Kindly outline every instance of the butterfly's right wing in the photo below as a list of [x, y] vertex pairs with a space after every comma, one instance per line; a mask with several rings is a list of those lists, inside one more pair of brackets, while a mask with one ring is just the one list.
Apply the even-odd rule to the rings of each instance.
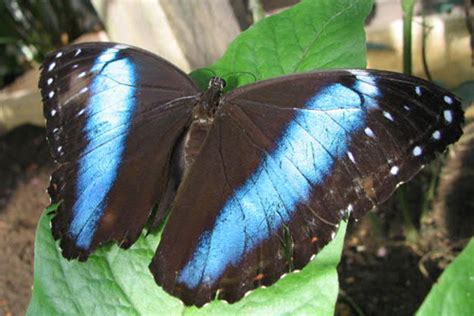
[[186, 303], [200, 306], [214, 298], [216, 293], [222, 298], [232, 302], [239, 300], [246, 292], [262, 285], [271, 285], [292, 268], [300, 269], [335, 236], [339, 221], [350, 214], [358, 219], [372, 208], [386, 200], [399, 184], [408, 180], [438, 153], [460, 137], [463, 114], [459, 101], [449, 92], [421, 79], [394, 73], [371, 70], [340, 70], [293, 75], [260, 82], [233, 91], [225, 96], [212, 127], [197, 159], [184, 178], [155, 256], [150, 267], [157, 281], [168, 292], [179, 297]]
[[84, 259], [101, 244], [113, 239], [123, 247], [128, 247], [137, 239], [151, 212], [153, 205], [163, 197], [170, 178], [170, 160], [176, 143], [190, 123], [192, 108], [196, 102], [197, 89], [188, 76], [164, 60], [143, 50], [113, 43], [86, 43], [66, 47], [52, 54], [45, 60], [39, 84], [42, 94], [47, 125], [47, 134], [52, 156], [60, 165], [52, 176], [49, 192], [53, 203], [60, 203], [51, 223], [55, 239], [60, 239], [64, 257]]

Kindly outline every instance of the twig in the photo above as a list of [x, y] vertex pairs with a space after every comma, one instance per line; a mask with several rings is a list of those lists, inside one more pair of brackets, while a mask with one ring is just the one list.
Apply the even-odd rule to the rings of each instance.
[[412, 22], [414, 6], [417, 0], [402, 0], [403, 20], [403, 72], [406, 74], [411, 75], [412, 73]]
[[264, 10], [262, 4], [260, 0], [249, 0], [249, 4], [248, 5], [249, 9], [252, 13], [253, 23], [255, 23], [264, 18], [265, 15]]
[[422, 31], [423, 29], [422, 38], [422, 62], [425, 74], [429, 81], [433, 81], [431, 74], [429, 70], [427, 59], [427, 38], [430, 31], [431, 33], [432, 27], [425, 24], [425, 15], [423, 11], [422, 18]]
[[470, 15], [470, 9], [472, 5], [470, 0], [465, 0], [465, 19], [466, 27], [470, 35], [471, 56], [471, 66], [473, 66], [474, 68], [474, 29]]
[[340, 289], [339, 292], [339, 294], [341, 298], [341, 300], [346, 302], [349, 306], [349, 307], [353, 309], [357, 316], [365, 316], [364, 312], [362, 310], [356, 303], [344, 290]]

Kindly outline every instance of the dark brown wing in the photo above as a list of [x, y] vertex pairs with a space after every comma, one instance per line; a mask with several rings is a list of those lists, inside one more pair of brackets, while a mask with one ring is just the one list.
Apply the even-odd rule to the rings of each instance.
[[284, 77], [258, 83], [232, 92], [223, 101], [200, 155], [183, 181], [156, 254], [150, 267], [157, 281], [168, 292], [179, 297], [186, 303], [200, 306], [214, 298], [218, 291], [220, 297], [233, 303], [254, 287], [273, 284], [290, 268], [300, 269], [325, 245], [333, 238], [341, 219], [351, 213], [357, 218], [388, 198], [399, 184], [409, 179], [438, 152], [460, 137], [463, 116], [459, 101], [450, 93], [423, 80], [398, 74], [378, 71], [353, 70], [313, 73]]
[[90, 253], [101, 244], [113, 239], [123, 247], [128, 247], [137, 239], [147, 220], [154, 204], [163, 196], [169, 177], [170, 158], [176, 142], [190, 122], [190, 113], [196, 101], [197, 89], [187, 75], [161, 58], [139, 49], [112, 43], [86, 43], [64, 48], [50, 55], [44, 62], [39, 85], [42, 93], [49, 141], [52, 155], [61, 164], [52, 176], [49, 192], [53, 203], [61, 202], [52, 221], [53, 235], [59, 240], [65, 257], [85, 260]]

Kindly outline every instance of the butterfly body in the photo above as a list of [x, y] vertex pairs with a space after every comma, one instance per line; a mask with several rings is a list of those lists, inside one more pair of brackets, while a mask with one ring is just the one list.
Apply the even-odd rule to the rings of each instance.
[[184, 143], [180, 146], [182, 150], [180, 154], [181, 160], [180, 165], [182, 170], [186, 170], [190, 168], [195, 159], [198, 155], [202, 144], [207, 136], [207, 134], [211, 127], [218, 108], [225, 83], [220, 77], [215, 77], [210, 80], [208, 89], [201, 94], [192, 112], [192, 122], [182, 141]]
[[170, 173], [168, 183], [165, 190], [165, 194], [159, 202], [156, 215], [151, 226], [156, 227], [160, 224], [168, 212], [175, 198], [177, 189], [182, 180], [184, 175], [190, 168], [199, 154], [202, 146], [212, 125], [220, 101], [224, 86], [224, 81], [220, 78], [216, 77], [210, 80], [208, 89], [197, 96], [195, 102], [190, 102], [190, 107], [192, 108], [190, 122], [180, 138], [175, 145], [170, 163]]
[[291, 75], [259, 82], [223, 94], [223, 80], [217, 77], [210, 80], [208, 89], [201, 92], [187, 75], [162, 59], [143, 50], [112, 43], [90, 43], [67, 47], [47, 58], [43, 67], [40, 82], [52, 156], [61, 164], [53, 174], [49, 191], [53, 203], [61, 203], [52, 220], [53, 235], [59, 240], [64, 257], [85, 260], [99, 245], [115, 240], [123, 249], [132, 245], [150, 218], [153, 207], [158, 206], [152, 227], [170, 214], [150, 268], [157, 283], [169, 293], [180, 298], [187, 304], [201, 306], [216, 296], [234, 303], [255, 287], [272, 284], [291, 269], [301, 269], [333, 238], [341, 220], [350, 216], [357, 219], [389, 197], [399, 184], [408, 181], [435, 155], [460, 137], [463, 115], [459, 100], [449, 92], [421, 79], [394, 73], [374, 70], [335, 70]]

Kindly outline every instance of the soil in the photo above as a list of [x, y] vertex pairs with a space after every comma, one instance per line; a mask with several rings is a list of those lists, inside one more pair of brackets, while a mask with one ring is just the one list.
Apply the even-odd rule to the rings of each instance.
[[44, 139], [45, 133], [43, 128], [28, 126], [22, 126], [1, 137], [0, 138], [0, 271], [0, 315], [24, 315], [30, 299], [33, 280], [33, 263], [35, 230], [40, 214], [49, 203], [49, 199], [45, 189], [48, 185], [50, 173], [53, 167]]
[[[377, 212], [369, 214], [360, 223], [350, 223], [343, 253], [343, 257], [338, 269], [341, 289], [336, 309], [337, 315], [412, 315], [418, 308], [442, 270], [462, 247], [456, 247], [437, 234], [439, 221], [435, 216], [418, 225], [422, 233], [431, 234], [429, 244], [407, 243], [395, 196], [379, 208]], [[34, 236], [37, 222], [40, 215], [50, 201], [45, 190], [49, 181], [49, 176], [54, 167], [49, 157], [47, 146], [44, 140], [45, 130], [41, 128], [30, 126], [22, 126], [0, 137], [0, 315], [24, 315], [29, 302], [33, 278]], [[443, 254], [433, 257], [429, 254], [436, 248], [443, 249]], [[421, 235], [417, 240], [423, 240]]]
[[337, 315], [414, 315], [428, 293], [433, 283], [437, 278], [441, 270], [434, 265], [427, 276], [420, 271], [419, 264], [425, 253], [405, 242], [400, 222], [394, 225], [400, 228], [399, 234], [395, 234], [389, 237], [384, 236], [374, 231], [370, 216], [380, 219], [380, 223], [389, 218], [373, 213], [359, 223], [352, 223], [347, 234], [343, 252], [343, 256], [338, 268], [340, 284], [341, 288], [337, 305]]

